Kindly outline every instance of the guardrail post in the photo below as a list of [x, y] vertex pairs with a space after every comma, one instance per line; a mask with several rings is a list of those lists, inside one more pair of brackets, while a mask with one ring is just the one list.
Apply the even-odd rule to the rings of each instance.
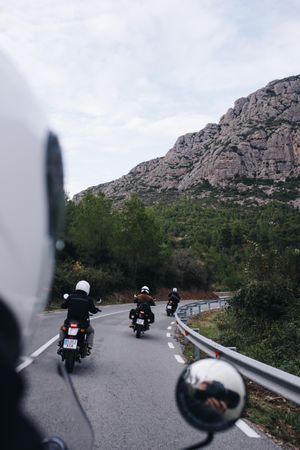
[[[200, 353], [200, 349], [196, 346], [194, 344], [194, 357], [197, 362], [198, 359], [199, 361], [201, 357]], [[198, 333], [199, 333], [199, 328], [192, 328], [193, 330], [194, 331]]]
[[201, 359], [200, 353], [200, 349], [198, 347], [194, 346], [194, 357], [196, 361]]
[[201, 305], [199, 302], [198, 307], [198, 314], [202, 313], [201, 312]]
[[207, 302], [208, 306], [208, 310], [212, 309], [211, 308], [211, 305], [209, 301]]

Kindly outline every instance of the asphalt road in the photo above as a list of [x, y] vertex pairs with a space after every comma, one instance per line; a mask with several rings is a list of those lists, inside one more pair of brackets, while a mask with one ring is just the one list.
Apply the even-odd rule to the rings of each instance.
[[[163, 304], [153, 308], [157, 320], [141, 339], [137, 339], [129, 327], [128, 312], [132, 305], [102, 306], [102, 313], [94, 316], [95, 342], [92, 355], [76, 365], [72, 377], [75, 388], [93, 426], [95, 435], [94, 449], [112, 450], [117, 449], [131, 450], [140, 449], [181, 449], [202, 440], [205, 435], [189, 426], [180, 415], [175, 404], [174, 391], [177, 379], [184, 366], [181, 361], [181, 349], [174, 337], [175, 329], [174, 318], [167, 318]], [[43, 313], [39, 319], [38, 331], [31, 345], [30, 353], [40, 349], [34, 361], [27, 360], [21, 368], [28, 385], [27, 393], [24, 403], [24, 409], [38, 423], [44, 435], [52, 434], [67, 436], [68, 443], [81, 450], [88, 441], [86, 427], [77, 414], [76, 409], [57, 373], [56, 364], [59, 359], [55, 342], [49, 346], [41, 347], [57, 334], [58, 329], [64, 318], [65, 312]], [[251, 425], [256, 437], [250, 437], [236, 426], [226, 432], [217, 434], [208, 448], [212, 450], [227, 449], [233, 450], [250, 449], [274, 450], [279, 448]]]

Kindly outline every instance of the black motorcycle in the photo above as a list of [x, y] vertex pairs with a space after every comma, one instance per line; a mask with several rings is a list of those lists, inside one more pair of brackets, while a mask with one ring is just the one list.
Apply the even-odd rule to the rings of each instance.
[[62, 343], [60, 354], [65, 364], [66, 369], [68, 373], [72, 373], [76, 361], [80, 363], [82, 358], [84, 358], [88, 355], [87, 334], [87, 327], [81, 327], [79, 322], [74, 320], [70, 320], [67, 324], [63, 325], [62, 329], [66, 334], [66, 335]]
[[136, 338], [140, 338], [146, 331], [150, 329], [150, 325], [151, 321], [150, 312], [151, 312], [149, 306], [145, 304], [140, 304], [137, 308], [130, 311], [130, 317], [132, 320], [132, 325], [133, 331], [136, 335]]
[[166, 310], [168, 318], [170, 316], [174, 316], [175, 313], [177, 309], [177, 302], [176, 302], [173, 300], [168, 300], [168, 302], [166, 306]]

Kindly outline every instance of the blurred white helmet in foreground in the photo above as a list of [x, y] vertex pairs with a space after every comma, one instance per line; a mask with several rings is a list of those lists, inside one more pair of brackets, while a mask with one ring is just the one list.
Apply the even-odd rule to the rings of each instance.
[[14, 313], [25, 337], [29, 335], [31, 330], [31, 320], [36, 312], [44, 307], [51, 285], [54, 267], [55, 244], [58, 234], [63, 203], [63, 173], [60, 147], [56, 136], [50, 133], [44, 115], [27, 85], [16, 69], [4, 55], [0, 52], [0, 141], [1, 145], [0, 190], [0, 302]]

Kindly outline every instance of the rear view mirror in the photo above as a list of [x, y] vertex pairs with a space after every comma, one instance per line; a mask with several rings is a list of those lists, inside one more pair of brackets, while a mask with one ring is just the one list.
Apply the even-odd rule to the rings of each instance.
[[68, 299], [69, 295], [70, 294], [65, 293], [63, 296], [63, 297], [65, 300]]
[[181, 413], [189, 424], [201, 430], [211, 433], [227, 429], [233, 425], [240, 417], [245, 407], [246, 395], [246, 389], [245, 384], [241, 376], [235, 368], [229, 364], [220, 360], [207, 358], [196, 362], [185, 368], [178, 381], [176, 389], [176, 398], [178, 407]]

